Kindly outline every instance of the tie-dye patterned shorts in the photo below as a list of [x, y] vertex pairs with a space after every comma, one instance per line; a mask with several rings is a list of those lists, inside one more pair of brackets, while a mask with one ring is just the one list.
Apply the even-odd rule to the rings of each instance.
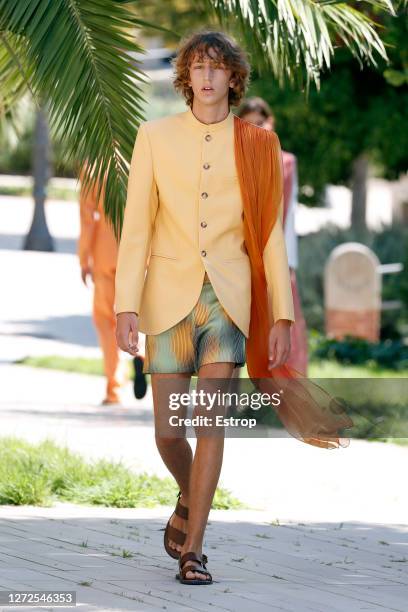
[[200, 296], [192, 311], [178, 323], [169, 329], [157, 335], [146, 335], [144, 373], [186, 373], [197, 374], [200, 366], [211, 363], [224, 362], [234, 362], [237, 368], [245, 365], [245, 336], [232, 320], [220, 303], [206, 274]]

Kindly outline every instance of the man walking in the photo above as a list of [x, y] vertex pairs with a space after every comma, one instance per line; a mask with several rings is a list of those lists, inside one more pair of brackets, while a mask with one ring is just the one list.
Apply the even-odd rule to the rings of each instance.
[[[261, 228], [265, 241], [262, 270], [254, 267], [247, 250], [254, 247], [245, 225], [242, 191], [234, 150], [237, 135], [235, 119], [230, 107], [238, 105], [244, 96], [249, 76], [249, 66], [244, 53], [233, 40], [222, 32], [202, 31], [192, 35], [182, 43], [176, 58], [174, 87], [184, 96], [188, 108], [184, 112], [140, 124], [131, 163], [127, 199], [116, 274], [117, 341], [120, 349], [137, 356], [139, 330], [146, 334], [145, 371], [151, 374], [158, 451], [180, 487], [179, 501], [165, 532], [166, 551], [179, 560], [179, 580], [184, 584], [211, 584], [212, 578], [205, 565], [208, 560], [202, 553], [203, 538], [210, 508], [221, 470], [224, 442], [224, 436], [198, 436], [195, 456], [185, 437], [161, 437], [158, 430], [160, 416], [165, 409], [159, 391], [159, 383], [168, 377], [176, 389], [187, 388], [191, 375], [198, 374], [198, 385], [214, 379], [229, 379], [235, 367], [245, 364], [245, 344], [248, 339], [255, 306], [250, 293], [266, 279], [270, 327], [268, 337], [264, 338], [270, 369], [284, 364], [290, 353], [290, 327], [294, 317], [288, 262], [282, 227], [282, 198], [277, 187], [274, 205], [276, 219], [272, 230], [265, 235], [266, 225]], [[261, 139], [277, 186], [281, 181], [281, 155], [277, 134], [246, 124], [255, 138]]]

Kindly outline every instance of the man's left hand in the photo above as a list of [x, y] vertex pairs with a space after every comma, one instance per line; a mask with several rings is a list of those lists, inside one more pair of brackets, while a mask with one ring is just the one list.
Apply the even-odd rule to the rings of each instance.
[[283, 365], [287, 360], [289, 358], [291, 346], [290, 339], [290, 331], [291, 321], [287, 319], [278, 319], [272, 327], [269, 334], [269, 353], [268, 370]]
[[81, 276], [82, 280], [86, 287], [87, 286], [88, 286], [87, 282], [88, 276], [90, 276], [93, 282], [93, 270], [91, 265], [87, 264], [88, 265], [82, 265], [81, 268]]

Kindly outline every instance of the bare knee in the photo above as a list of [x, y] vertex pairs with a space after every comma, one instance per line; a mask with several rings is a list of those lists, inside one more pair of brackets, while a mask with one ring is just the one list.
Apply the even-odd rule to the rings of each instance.
[[179, 437], [161, 436], [156, 435], [155, 438], [157, 447], [164, 450], [170, 450], [173, 448], [177, 448], [184, 439], [184, 438]]

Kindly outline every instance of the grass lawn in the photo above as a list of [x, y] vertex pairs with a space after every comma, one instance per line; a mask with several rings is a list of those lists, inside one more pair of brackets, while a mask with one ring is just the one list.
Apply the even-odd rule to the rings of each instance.
[[[66, 448], [60, 447], [48, 439], [39, 444], [35, 445], [14, 437], [0, 438], [0, 504], [50, 506], [57, 500], [92, 505], [99, 505], [113, 507], [154, 507], [158, 505], [175, 505], [178, 490], [173, 479], [159, 477], [145, 473], [134, 473], [120, 463], [103, 460], [88, 463], [78, 454], [73, 453]], [[211, 508], [218, 509], [243, 508], [243, 504], [223, 488], [217, 488]]]
[[[309, 362], [308, 373], [308, 378], [314, 379], [323, 378], [408, 378], [408, 369], [399, 371], [392, 369], [379, 368], [378, 366], [350, 365], [345, 365], [333, 360], [313, 360]], [[246, 367], [241, 368], [241, 377], [247, 377], [248, 375]]]
[[[408, 370], [404, 370], [398, 371], [390, 369], [380, 368], [376, 366], [344, 365], [332, 360], [318, 360], [309, 362], [308, 378], [408, 378]], [[27, 357], [15, 363], [29, 366], [67, 371], [93, 375], [103, 375], [103, 364], [102, 359], [79, 358], [50, 355], [51, 356], [33, 357]], [[241, 370], [241, 377], [247, 377], [247, 370], [245, 366]], [[133, 375], [132, 363], [129, 360], [129, 375]]]
[[[103, 366], [103, 362], [101, 358], [86, 358], [66, 357], [54, 355], [49, 356], [33, 357], [27, 357], [15, 363], [33, 367], [34, 367], [58, 370], [83, 374], [103, 376], [104, 375]], [[129, 375], [133, 375], [133, 370], [131, 361], [129, 361]]]
[[309, 364], [308, 377], [311, 378], [408, 378], [408, 370], [398, 370], [382, 368], [375, 366], [353, 365], [347, 365], [341, 364], [335, 361], [327, 360], [320, 361], [311, 361]]
[[[49, 187], [47, 191], [47, 196], [49, 199], [70, 201], [76, 202], [78, 199], [78, 195], [76, 191], [68, 188]], [[28, 186], [10, 186], [0, 185], [0, 195], [9, 196], [18, 196], [23, 197], [28, 196], [32, 196], [32, 187]]]

